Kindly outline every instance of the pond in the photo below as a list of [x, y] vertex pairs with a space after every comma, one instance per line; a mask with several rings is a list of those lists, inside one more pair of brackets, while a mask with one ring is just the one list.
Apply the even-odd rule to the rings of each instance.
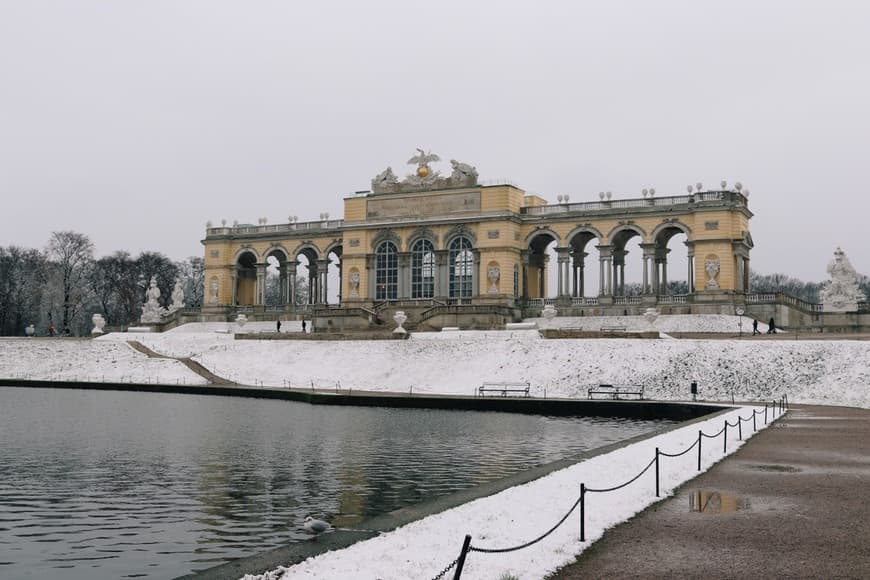
[[617, 419], [531, 416], [510, 413], [320, 406], [277, 400], [128, 392], [0, 387], [0, 538], [0, 577], [127, 578], [169, 578], [200, 570], [306, 538], [300, 524], [306, 515], [325, 518], [338, 526], [352, 526], [365, 518], [439, 497], [536, 466], [659, 428], [671, 422]]

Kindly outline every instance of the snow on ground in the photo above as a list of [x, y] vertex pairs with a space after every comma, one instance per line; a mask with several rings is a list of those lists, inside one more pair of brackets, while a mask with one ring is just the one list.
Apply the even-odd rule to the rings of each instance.
[[[663, 333], [711, 333], [738, 334], [741, 329], [739, 325], [742, 321], [742, 330], [751, 334], [752, 330], [752, 318], [729, 315], [662, 315], [655, 321], [655, 329]], [[643, 316], [591, 316], [587, 317], [556, 317], [549, 325], [544, 318], [529, 318], [527, 322], [535, 321], [539, 328], [562, 328], [566, 327], [579, 328], [588, 331], [597, 331], [606, 326], [624, 326], [628, 332], [647, 331], [651, 328]], [[758, 330], [765, 334], [769, 328], [767, 324], [759, 322]]]
[[163, 359], [152, 359], [136, 351], [124, 342], [114, 341], [110, 342], [75, 339], [49, 338], [29, 338], [25, 339], [0, 339], [0, 377], [42, 380], [98, 382], [126, 382], [200, 385], [207, 382], [178, 361]]
[[[295, 578], [347, 578], [381, 580], [434, 577], [458, 556], [465, 534], [472, 535], [472, 547], [503, 548], [521, 545], [543, 534], [563, 517], [579, 497], [580, 482], [597, 489], [614, 487], [632, 479], [655, 457], [655, 447], [672, 454], [688, 449], [696, 441], [698, 429], [711, 436], [722, 429], [726, 420], [734, 426], [740, 418], [751, 420], [755, 407], [743, 407], [720, 416], [678, 429], [585, 461], [536, 480], [428, 517], [372, 539], [314, 557], [294, 566], [281, 568], [261, 575], [245, 575], [244, 580], [270, 580]], [[579, 540], [579, 509], [574, 511], [562, 525], [540, 542], [517, 551], [494, 554], [472, 552], [468, 554], [462, 576], [470, 580], [515, 577], [519, 579], [541, 578], [570, 562], [609, 528], [633, 516], [655, 501], [655, 469], [651, 468], [635, 482], [619, 491], [587, 494], [585, 509], [585, 543]], [[697, 453], [693, 450], [678, 458], [661, 457], [661, 497], [668, 497], [681, 484], [697, 475]], [[714, 440], [705, 438], [702, 446], [702, 469], [706, 470], [724, 456], [721, 435]], [[737, 429], [729, 429], [728, 455], [745, 443], [737, 440]], [[751, 423], [743, 423], [744, 438], [751, 436]], [[759, 417], [757, 422], [763, 428], [763, 419]], [[453, 577], [452, 569], [445, 577]]]

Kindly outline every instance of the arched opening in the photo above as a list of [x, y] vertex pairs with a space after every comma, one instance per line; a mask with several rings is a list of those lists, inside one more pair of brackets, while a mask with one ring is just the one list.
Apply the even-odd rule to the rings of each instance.
[[473, 294], [474, 268], [474, 259], [471, 242], [466, 236], [460, 236], [453, 239], [448, 246], [448, 254], [449, 274], [448, 295], [449, 299], [462, 299], [471, 298]]
[[598, 248], [597, 236], [591, 231], [581, 231], [570, 238], [569, 249], [571, 261], [571, 298], [595, 297], [601, 294], [599, 282], [600, 278], [598, 265], [600, 261], [600, 252]]
[[246, 251], [239, 255], [236, 264], [236, 282], [234, 294], [234, 305], [239, 306], [247, 306], [255, 304], [256, 296], [257, 270], [257, 258], [253, 252]]
[[411, 299], [420, 299], [433, 298], [435, 294], [435, 248], [433, 243], [427, 239], [419, 239], [411, 246]]
[[640, 243], [642, 239], [640, 232], [630, 228], [624, 228], [611, 236], [612, 276], [612, 295], [621, 297], [630, 296], [640, 296], [643, 292], [642, 274], [643, 262], [643, 257]]
[[303, 248], [298, 252], [296, 257], [295, 292], [295, 304], [300, 305], [317, 303], [318, 292], [317, 291], [317, 277], [318, 269], [317, 260], [318, 256], [316, 251], [312, 248]]
[[651, 283], [654, 293], [658, 295], [681, 295], [690, 293], [694, 291], [694, 261], [686, 233], [683, 229], [675, 226], [669, 226], [656, 233], [654, 245], [654, 266]]
[[280, 250], [274, 250], [266, 255], [264, 305], [273, 307], [282, 306], [288, 303], [288, 262], [286, 254]]
[[530, 240], [528, 248], [528, 260], [526, 266], [524, 294], [529, 299], [545, 298], [556, 296], [558, 292], [558, 268], [553, 268], [548, 277], [548, 266], [551, 261], [555, 264], [558, 260], [556, 253], [557, 240], [553, 235], [547, 232], [543, 232], [536, 235]]
[[396, 244], [391, 241], [383, 241], [376, 247], [375, 258], [375, 300], [396, 300], [398, 297], [398, 252]]

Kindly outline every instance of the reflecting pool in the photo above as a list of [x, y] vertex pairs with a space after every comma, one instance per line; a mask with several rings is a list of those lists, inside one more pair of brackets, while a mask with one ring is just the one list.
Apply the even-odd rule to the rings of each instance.
[[352, 526], [362, 519], [491, 481], [522, 470], [649, 431], [669, 422], [589, 418], [543, 417], [507, 413], [320, 406], [275, 400], [125, 392], [0, 387], [0, 578], [57, 577], [68, 579], [123, 578], [171, 578], [306, 538], [300, 526], [306, 515], [325, 518], [338, 526]]

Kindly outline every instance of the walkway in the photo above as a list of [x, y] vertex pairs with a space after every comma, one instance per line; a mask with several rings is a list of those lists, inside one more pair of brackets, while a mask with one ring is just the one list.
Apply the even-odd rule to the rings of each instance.
[[209, 384], [218, 385], [233, 385], [237, 386], [240, 384], [217, 375], [213, 373], [199, 363], [187, 357], [180, 358], [163, 355], [149, 348], [138, 341], [131, 340], [127, 342], [131, 347], [151, 358], [175, 360], [183, 364], [193, 372], [205, 379]]
[[777, 424], [760, 432], [736, 453], [681, 488], [675, 496], [653, 506], [627, 522], [610, 530], [573, 563], [552, 577], [557, 579], [620, 578], [870, 578], [870, 410], [849, 408], [793, 405], [789, 415]]

